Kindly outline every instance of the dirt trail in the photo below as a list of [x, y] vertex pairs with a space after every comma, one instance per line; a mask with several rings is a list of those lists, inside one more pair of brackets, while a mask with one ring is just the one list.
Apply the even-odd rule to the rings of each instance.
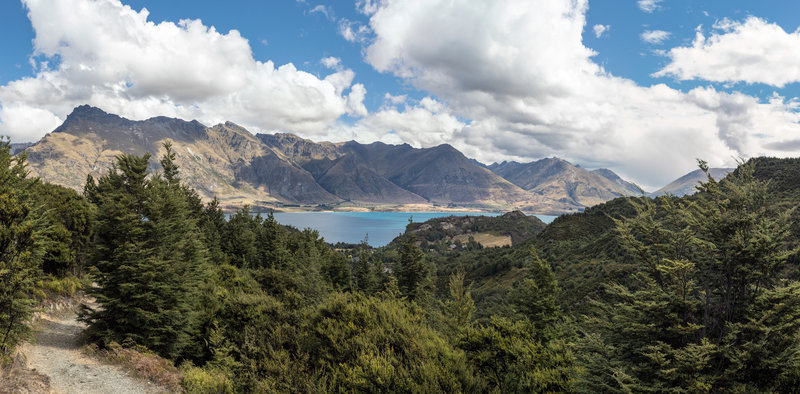
[[155, 384], [132, 377], [119, 367], [102, 363], [84, 354], [77, 343], [79, 335], [85, 326], [76, 320], [76, 314], [72, 312], [64, 312], [55, 316], [42, 316], [37, 325], [35, 339], [22, 347], [21, 351], [25, 356], [28, 368], [49, 378], [50, 393], [62, 393], [66, 394], [77, 393], [163, 393], [168, 392]]

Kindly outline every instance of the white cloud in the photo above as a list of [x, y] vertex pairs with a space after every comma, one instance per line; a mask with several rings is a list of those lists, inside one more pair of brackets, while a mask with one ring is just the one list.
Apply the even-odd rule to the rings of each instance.
[[[685, 93], [662, 84], [646, 87], [608, 73], [591, 60], [594, 52], [582, 44], [587, 1], [505, 1], [481, 2], [442, 0], [398, 1], [384, 0], [370, 19], [371, 43], [365, 47], [365, 59], [378, 71], [392, 74], [437, 97], [434, 103], [416, 105], [400, 112], [391, 106], [362, 120], [358, 134], [364, 132], [364, 125], [393, 130], [405, 141], [420, 146], [447, 142], [485, 163], [503, 159], [530, 160], [556, 155], [589, 167], [609, 167], [649, 188], [656, 188], [695, 168], [695, 158], [704, 158], [713, 166], [732, 165], [733, 157], [766, 154], [788, 155], [775, 149], [776, 144], [800, 133], [795, 102], [777, 96], [767, 102], [739, 93], [723, 93], [707, 87]], [[407, 126], [410, 119], [428, 119], [430, 123], [420, 122], [419, 131], [405, 134], [390, 125], [395, 121]], [[432, 122], [431, 117], [452, 122]]]
[[197, 20], [182, 20], [178, 23], [149, 21], [147, 10], [136, 11], [116, 0], [24, 0], [35, 34], [33, 45], [38, 74], [0, 86], [0, 134], [10, 135], [13, 141], [35, 140], [50, 130], [77, 105], [88, 103], [129, 118], [140, 119], [158, 115], [197, 119], [208, 124], [230, 120], [257, 130], [282, 130], [308, 134], [322, 133], [342, 115], [356, 108], [359, 94], [344, 95], [355, 75], [351, 70], [339, 69], [322, 79], [297, 69], [291, 64], [277, 66], [270, 61], [262, 62], [254, 60], [248, 41], [235, 30], [223, 34]]
[[593, 30], [596, 37], [599, 38], [605, 33], [609, 31], [610, 29], [610, 25], [607, 25], [597, 24], [593, 26]]
[[351, 21], [345, 18], [343, 18], [338, 21], [339, 32], [341, 36], [350, 42], [365, 42], [367, 35], [371, 32], [368, 26], [364, 25], [359, 22], [355, 21]]
[[380, 141], [393, 144], [408, 143], [416, 147], [428, 147], [453, 142], [457, 135], [466, 125], [448, 112], [442, 103], [429, 97], [420, 100], [418, 105], [407, 106], [402, 110], [392, 106], [386, 107], [379, 111], [371, 114], [352, 125], [342, 125], [330, 129], [328, 138], [335, 140], [343, 140], [352, 139], [362, 142]]
[[393, 95], [389, 93], [385, 93], [384, 98], [387, 102], [396, 105], [406, 102], [407, 98], [407, 95]]
[[356, 0], [356, 9], [361, 13], [365, 15], [371, 15], [377, 12], [379, 4], [379, 0]]
[[638, 0], [637, 4], [641, 10], [648, 13], [652, 13], [657, 10], [661, 8], [660, 4], [664, 0]]
[[319, 13], [325, 16], [325, 18], [331, 20], [335, 20], [335, 17], [332, 10], [330, 8], [323, 5], [317, 5], [308, 12], [313, 13]]
[[640, 34], [640, 38], [644, 41], [651, 44], [660, 44], [671, 36], [671, 33], [666, 31], [660, 30], [647, 30]]
[[363, 101], [366, 95], [366, 90], [363, 84], [356, 84], [352, 86], [352, 87], [347, 100], [347, 113], [353, 116], [357, 116], [362, 117], [368, 115], [368, 111], [363, 103]]
[[341, 61], [341, 59], [334, 57], [330, 56], [332, 57], [327, 57], [323, 58], [320, 62], [326, 67], [330, 69], [336, 69], [340, 67]]
[[743, 22], [737, 22], [724, 19], [715, 23], [713, 32], [710, 37], [705, 37], [700, 27], [691, 46], [674, 48], [669, 51], [670, 63], [653, 76], [672, 75], [682, 80], [697, 79], [719, 82], [733, 82], [760, 83], [781, 87], [787, 84], [800, 81], [800, 30], [789, 34], [779, 26], [756, 17], [749, 17]]

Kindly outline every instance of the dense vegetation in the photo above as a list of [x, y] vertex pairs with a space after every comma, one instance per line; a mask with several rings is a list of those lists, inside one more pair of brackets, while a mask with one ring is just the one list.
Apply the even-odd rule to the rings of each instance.
[[456, 248], [435, 246], [452, 236], [449, 226], [410, 224], [406, 233], [385, 248], [373, 249], [365, 243], [334, 249], [315, 232], [282, 226], [271, 216], [252, 215], [247, 207], [227, 216], [215, 200], [204, 205], [196, 193], [183, 184], [168, 143], [158, 172], [148, 171], [148, 157], [120, 155], [113, 169], [98, 179], [88, 178], [83, 195], [26, 177], [23, 156], [10, 156], [7, 143], [0, 147], [0, 333], [3, 361], [24, 336], [32, 305], [53, 293], [67, 294], [82, 285], [99, 306], [82, 310], [88, 338], [102, 347], [147, 349], [179, 365], [188, 392], [580, 392], [697, 391], [788, 392], [800, 386], [800, 286], [797, 265], [798, 166], [797, 160], [757, 159], [741, 165], [734, 174], [719, 182], [709, 178], [695, 197], [621, 198], [577, 214], [562, 216], [545, 228], [516, 214], [468, 222], [469, 230], [507, 234], [514, 238], [513, 246], [486, 249], [470, 243]]
[[8, 141], [0, 141], [0, 367], [9, 362], [16, 346], [29, 332], [28, 321], [34, 305], [54, 296], [73, 294], [81, 283], [74, 277], [82, 272], [93, 229], [93, 208], [80, 194], [65, 188], [43, 183], [27, 177], [25, 155], [11, 156]]

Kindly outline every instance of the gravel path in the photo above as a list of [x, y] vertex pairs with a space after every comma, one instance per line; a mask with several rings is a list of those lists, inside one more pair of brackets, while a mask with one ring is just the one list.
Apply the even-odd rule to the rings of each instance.
[[27, 367], [49, 377], [52, 392], [68, 394], [75, 393], [118, 393], [123, 394], [132, 393], [165, 393], [165, 390], [149, 382], [143, 381], [130, 376], [119, 367], [100, 363], [84, 354], [77, 344], [78, 336], [85, 326], [77, 321], [75, 313], [66, 313], [55, 317], [46, 315], [39, 321], [35, 340], [25, 345], [22, 350], [27, 360]]

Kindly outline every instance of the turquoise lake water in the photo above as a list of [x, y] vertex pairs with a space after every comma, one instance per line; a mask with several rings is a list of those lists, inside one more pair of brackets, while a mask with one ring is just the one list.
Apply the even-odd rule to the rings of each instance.
[[[404, 231], [410, 217], [416, 222], [423, 222], [433, 218], [452, 216], [498, 216], [498, 214], [480, 213], [445, 213], [437, 212], [431, 213], [409, 212], [298, 212], [296, 213], [274, 213], [275, 219], [281, 224], [294, 226], [299, 229], [311, 228], [317, 230], [326, 242], [333, 243], [341, 242], [350, 243], [360, 243], [368, 234], [368, 243], [374, 247], [384, 246]], [[547, 224], [552, 222], [556, 216], [542, 215], [534, 215]]]

